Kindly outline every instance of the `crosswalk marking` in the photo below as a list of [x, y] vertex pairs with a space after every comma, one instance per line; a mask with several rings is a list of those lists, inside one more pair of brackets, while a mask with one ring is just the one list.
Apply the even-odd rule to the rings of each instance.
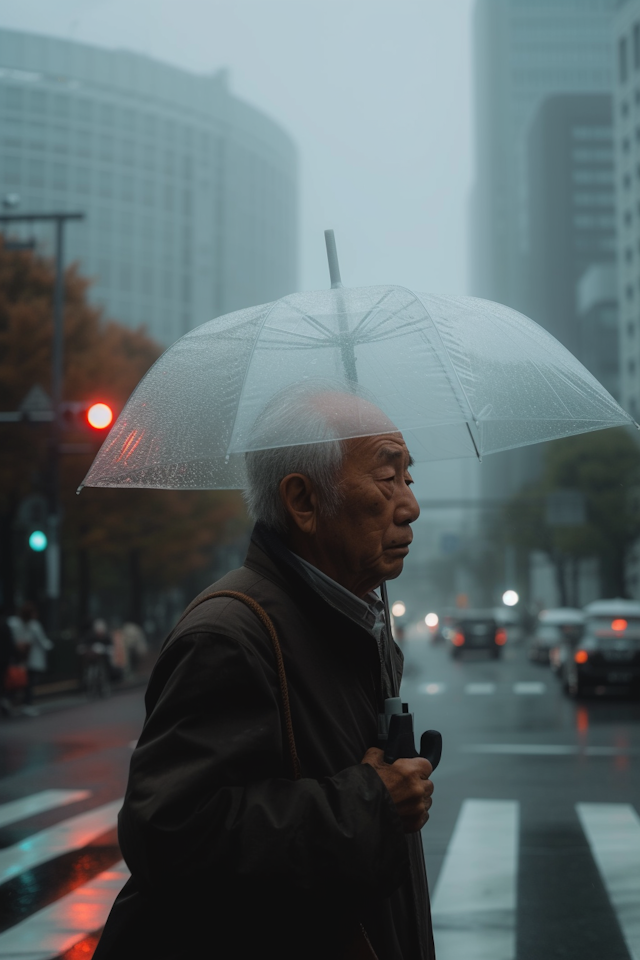
[[575, 806], [595, 860], [615, 911], [632, 960], [640, 960], [640, 817], [629, 804], [597, 803], [579, 803]]
[[632, 748], [623, 747], [556, 744], [530, 744], [522, 743], [492, 744], [469, 744], [463, 745], [459, 748], [461, 752], [484, 754], [559, 756], [577, 755], [609, 757], [614, 756], [628, 756], [640, 754], [640, 750]]
[[0, 934], [0, 960], [51, 960], [72, 947], [77, 942], [103, 926], [116, 896], [130, 875], [125, 864], [121, 861], [86, 884], [30, 917]]
[[19, 843], [0, 851], [0, 884], [25, 871], [66, 852], [80, 849], [102, 834], [115, 827], [117, 814], [122, 804], [122, 800], [118, 800], [66, 820], [52, 827], [41, 831], [28, 837]]
[[48, 789], [20, 799], [0, 804], [0, 828], [4, 826], [52, 809], [80, 801], [91, 796], [91, 791], [82, 790]]
[[519, 804], [513, 801], [465, 800], [446, 854], [435, 893], [432, 910], [437, 960], [512, 960], [515, 956], [515, 926]]
[[467, 683], [464, 689], [464, 692], [469, 695], [490, 695], [496, 693], [496, 684], [489, 682], [477, 682], [475, 683]]
[[424, 693], [428, 695], [434, 695], [438, 694], [443, 693], [446, 688], [445, 684], [436, 682], [427, 683], [421, 684], [419, 688], [418, 687], [420, 693]]
[[537, 695], [544, 694], [547, 688], [545, 682], [535, 681], [529, 681], [525, 682], [515, 682], [513, 689], [514, 693], [520, 695]]

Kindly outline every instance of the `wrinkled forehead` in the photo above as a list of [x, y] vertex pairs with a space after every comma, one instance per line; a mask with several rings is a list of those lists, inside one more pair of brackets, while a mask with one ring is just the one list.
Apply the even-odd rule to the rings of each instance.
[[381, 410], [368, 400], [352, 394], [329, 391], [323, 393], [319, 393], [309, 399], [311, 406], [321, 414], [327, 425], [334, 430], [337, 436], [364, 436], [398, 432], [398, 428]]

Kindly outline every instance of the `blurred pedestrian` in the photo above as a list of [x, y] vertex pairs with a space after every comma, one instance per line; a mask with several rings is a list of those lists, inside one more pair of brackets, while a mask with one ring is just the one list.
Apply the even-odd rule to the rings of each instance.
[[13, 633], [4, 614], [0, 612], [0, 711], [4, 717], [8, 717], [12, 715], [12, 709], [10, 700], [5, 684], [6, 674], [9, 667], [15, 657], [15, 649], [13, 637]]
[[[288, 960], [434, 960], [424, 856], [419, 835], [431, 809], [431, 763], [420, 757], [386, 764], [379, 743], [379, 715], [396, 688], [403, 656], [390, 639], [384, 604], [375, 589], [401, 573], [419, 508], [410, 487], [410, 455], [401, 435], [382, 413], [352, 394], [321, 393], [303, 399], [293, 410], [311, 435], [326, 435], [328, 442], [248, 454], [249, 498], [256, 525], [244, 566], [228, 574], [193, 602], [162, 648], [146, 693], [146, 721], [132, 758], [128, 788], [119, 820], [119, 842], [132, 876], [118, 896], [93, 960], [178, 960], [203, 956], [249, 960], [262, 956]], [[333, 424], [345, 417], [357, 440], [331, 440]], [[291, 416], [291, 408], [275, 408], [273, 416]], [[372, 436], [362, 436], [363, 424], [370, 424]]]
[[136, 623], [129, 621], [124, 623], [122, 630], [123, 636], [123, 640], [127, 654], [127, 658], [128, 668], [130, 675], [136, 675], [140, 668], [142, 660], [148, 654], [148, 643], [143, 629]]
[[53, 649], [54, 644], [46, 635], [41, 623], [38, 619], [38, 612], [34, 603], [26, 602], [21, 606], [20, 617], [24, 625], [24, 631], [28, 649], [26, 658], [27, 678], [22, 712], [29, 716], [37, 716], [39, 712], [33, 704], [33, 688], [47, 671], [47, 653]]

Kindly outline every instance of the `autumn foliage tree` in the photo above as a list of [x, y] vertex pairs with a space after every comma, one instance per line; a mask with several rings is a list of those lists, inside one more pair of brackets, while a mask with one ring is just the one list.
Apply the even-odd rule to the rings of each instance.
[[[640, 447], [634, 433], [624, 428], [589, 433], [556, 441], [547, 445], [541, 477], [534, 483], [526, 486], [508, 505], [500, 522], [507, 541], [524, 551], [537, 550], [547, 553], [555, 566], [558, 591], [563, 605], [577, 603], [575, 578], [578, 560], [593, 557], [599, 560], [601, 584], [604, 596], [628, 596], [630, 586], [627, 581], [630, 559], [640, 536]], [[585, 506], [585, 522], [576, 526], [552, 526], [548, 523], [546, 507], [548, 494], [562, 489], [576, 491], [583, 495]]]
[[[99, 444], [95, 440], [89, 451], [66, 453], [60, 456], [60, 496], [63, 520], [62, 534], [64, 606], [67, 622], [87, 613], [89, 594], [107, 588], [111, 596], [121, 598], [118, 610], [108, 611], [124, 616], [141, 616], [143, 592], [151, 588], [156, 591], [180, 586], [200, 570], [204, 577], [216, 545], [241, 533], [247, 526], [241, 499], [238, 493], [85, 489], [80, 497], [75, 491], [85, 475]], [[101, 400], [109, 403], [117, 414], [136, 385], [162, 350], [143, 330], [132, 330], [107, 319], [87, 299], [89, 282], [72, 266], [65, 276], [63, 401]], [[27, 252], [6, 250], [0, 241], [0, 411], [17, 410], [31, 387], [38, 385], [50, 393], [53, 331], [52, 310], [54, 275], [50, 261]], [[52, 438], [51, 424], [0, 423], [0, 527], [2, 566], [2, 597], [6, 606], [23, 594], [16, 572], [16, 518], [24, 498], [35, 493], [47, 494]], [[69, 434], [64, 449], [86, 445], [87, 435]]]

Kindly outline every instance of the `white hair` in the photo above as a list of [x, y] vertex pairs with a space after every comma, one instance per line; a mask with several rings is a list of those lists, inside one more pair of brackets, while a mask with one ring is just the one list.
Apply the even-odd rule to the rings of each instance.
[[[280, 392], [269, 402], [254, 424], [250, 440], [251, 449], [245, 454], [247, 481], [244, 497], [251, 517], [278, 533], [285, 534], [288, 528], [288, 516], [280, 495], [280, 481], [290, 473], [301, 473], [312, 481], [318, 495], [319, 509], [325, 516], [334, 516], [342, 500], [336, 480], [343, 461], [344, 445], [338, 437], [337, 425], [331, 423], [331, 416], [316, 399], [324, 395], [345, 393], [345, 386], [323, 381], [295, 385]], [[275, 445], [284, 437], [293, 442], [285, 446]]]

